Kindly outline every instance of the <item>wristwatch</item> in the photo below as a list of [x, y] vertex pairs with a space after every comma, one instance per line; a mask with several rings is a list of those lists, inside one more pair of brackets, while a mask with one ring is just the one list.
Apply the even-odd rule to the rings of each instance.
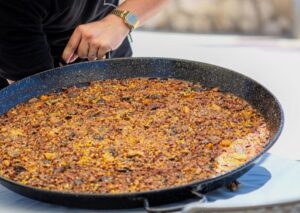
[[137, 28], [139, 24], [139, 22], [138, 17], [129, 11], [125, 10], [124, 11], [116, 9], [115, 9], [110, 13], [113, 14], [123, 19], [124, 23], [130, 28], [130, 32], [131, 31]]

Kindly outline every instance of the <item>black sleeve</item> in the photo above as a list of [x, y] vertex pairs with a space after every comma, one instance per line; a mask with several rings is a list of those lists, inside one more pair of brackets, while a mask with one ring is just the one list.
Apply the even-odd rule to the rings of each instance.
[[47, 15], [47, 1], [43, 0], [0, 0], [0, 76], [13, 80], [17, 80], [41, 71], [52, 68], [53, 64], [50, 52], [45, 34], [44, 35], [42, 24], [44, 19]]

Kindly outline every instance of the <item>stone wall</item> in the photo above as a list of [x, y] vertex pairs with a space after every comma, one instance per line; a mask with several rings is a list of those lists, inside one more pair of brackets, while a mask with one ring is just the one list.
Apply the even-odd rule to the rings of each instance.
[[288, 36], [292, 35], [293, 21], [293, 0], [170, 0], [170, 4], [144, 26], [143, 29], [154, 30], [185, 32], [216, 33], [234, 33], [256, 35], [273, 35]]

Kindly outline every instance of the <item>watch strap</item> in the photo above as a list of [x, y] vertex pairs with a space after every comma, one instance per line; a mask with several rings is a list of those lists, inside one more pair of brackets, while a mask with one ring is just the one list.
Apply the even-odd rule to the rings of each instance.
[[127, 11], [125, 11], [114, 9], [111, 13], [122, 18], [125, 18], [125, 14], [129, 12]]

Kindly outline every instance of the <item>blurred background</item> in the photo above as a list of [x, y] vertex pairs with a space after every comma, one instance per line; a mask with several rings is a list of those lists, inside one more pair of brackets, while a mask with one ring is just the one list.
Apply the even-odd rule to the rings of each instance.
[[144, 30], [153, 30], [177, 32], [203, 33], [232, 34], [255, 35], [281, 36], [284, 37], [298, 37], [297, 12], [300, 12], [300, 5], [299, 0], [171, 0], [169, 6], [162, 11], [142, 28]]

